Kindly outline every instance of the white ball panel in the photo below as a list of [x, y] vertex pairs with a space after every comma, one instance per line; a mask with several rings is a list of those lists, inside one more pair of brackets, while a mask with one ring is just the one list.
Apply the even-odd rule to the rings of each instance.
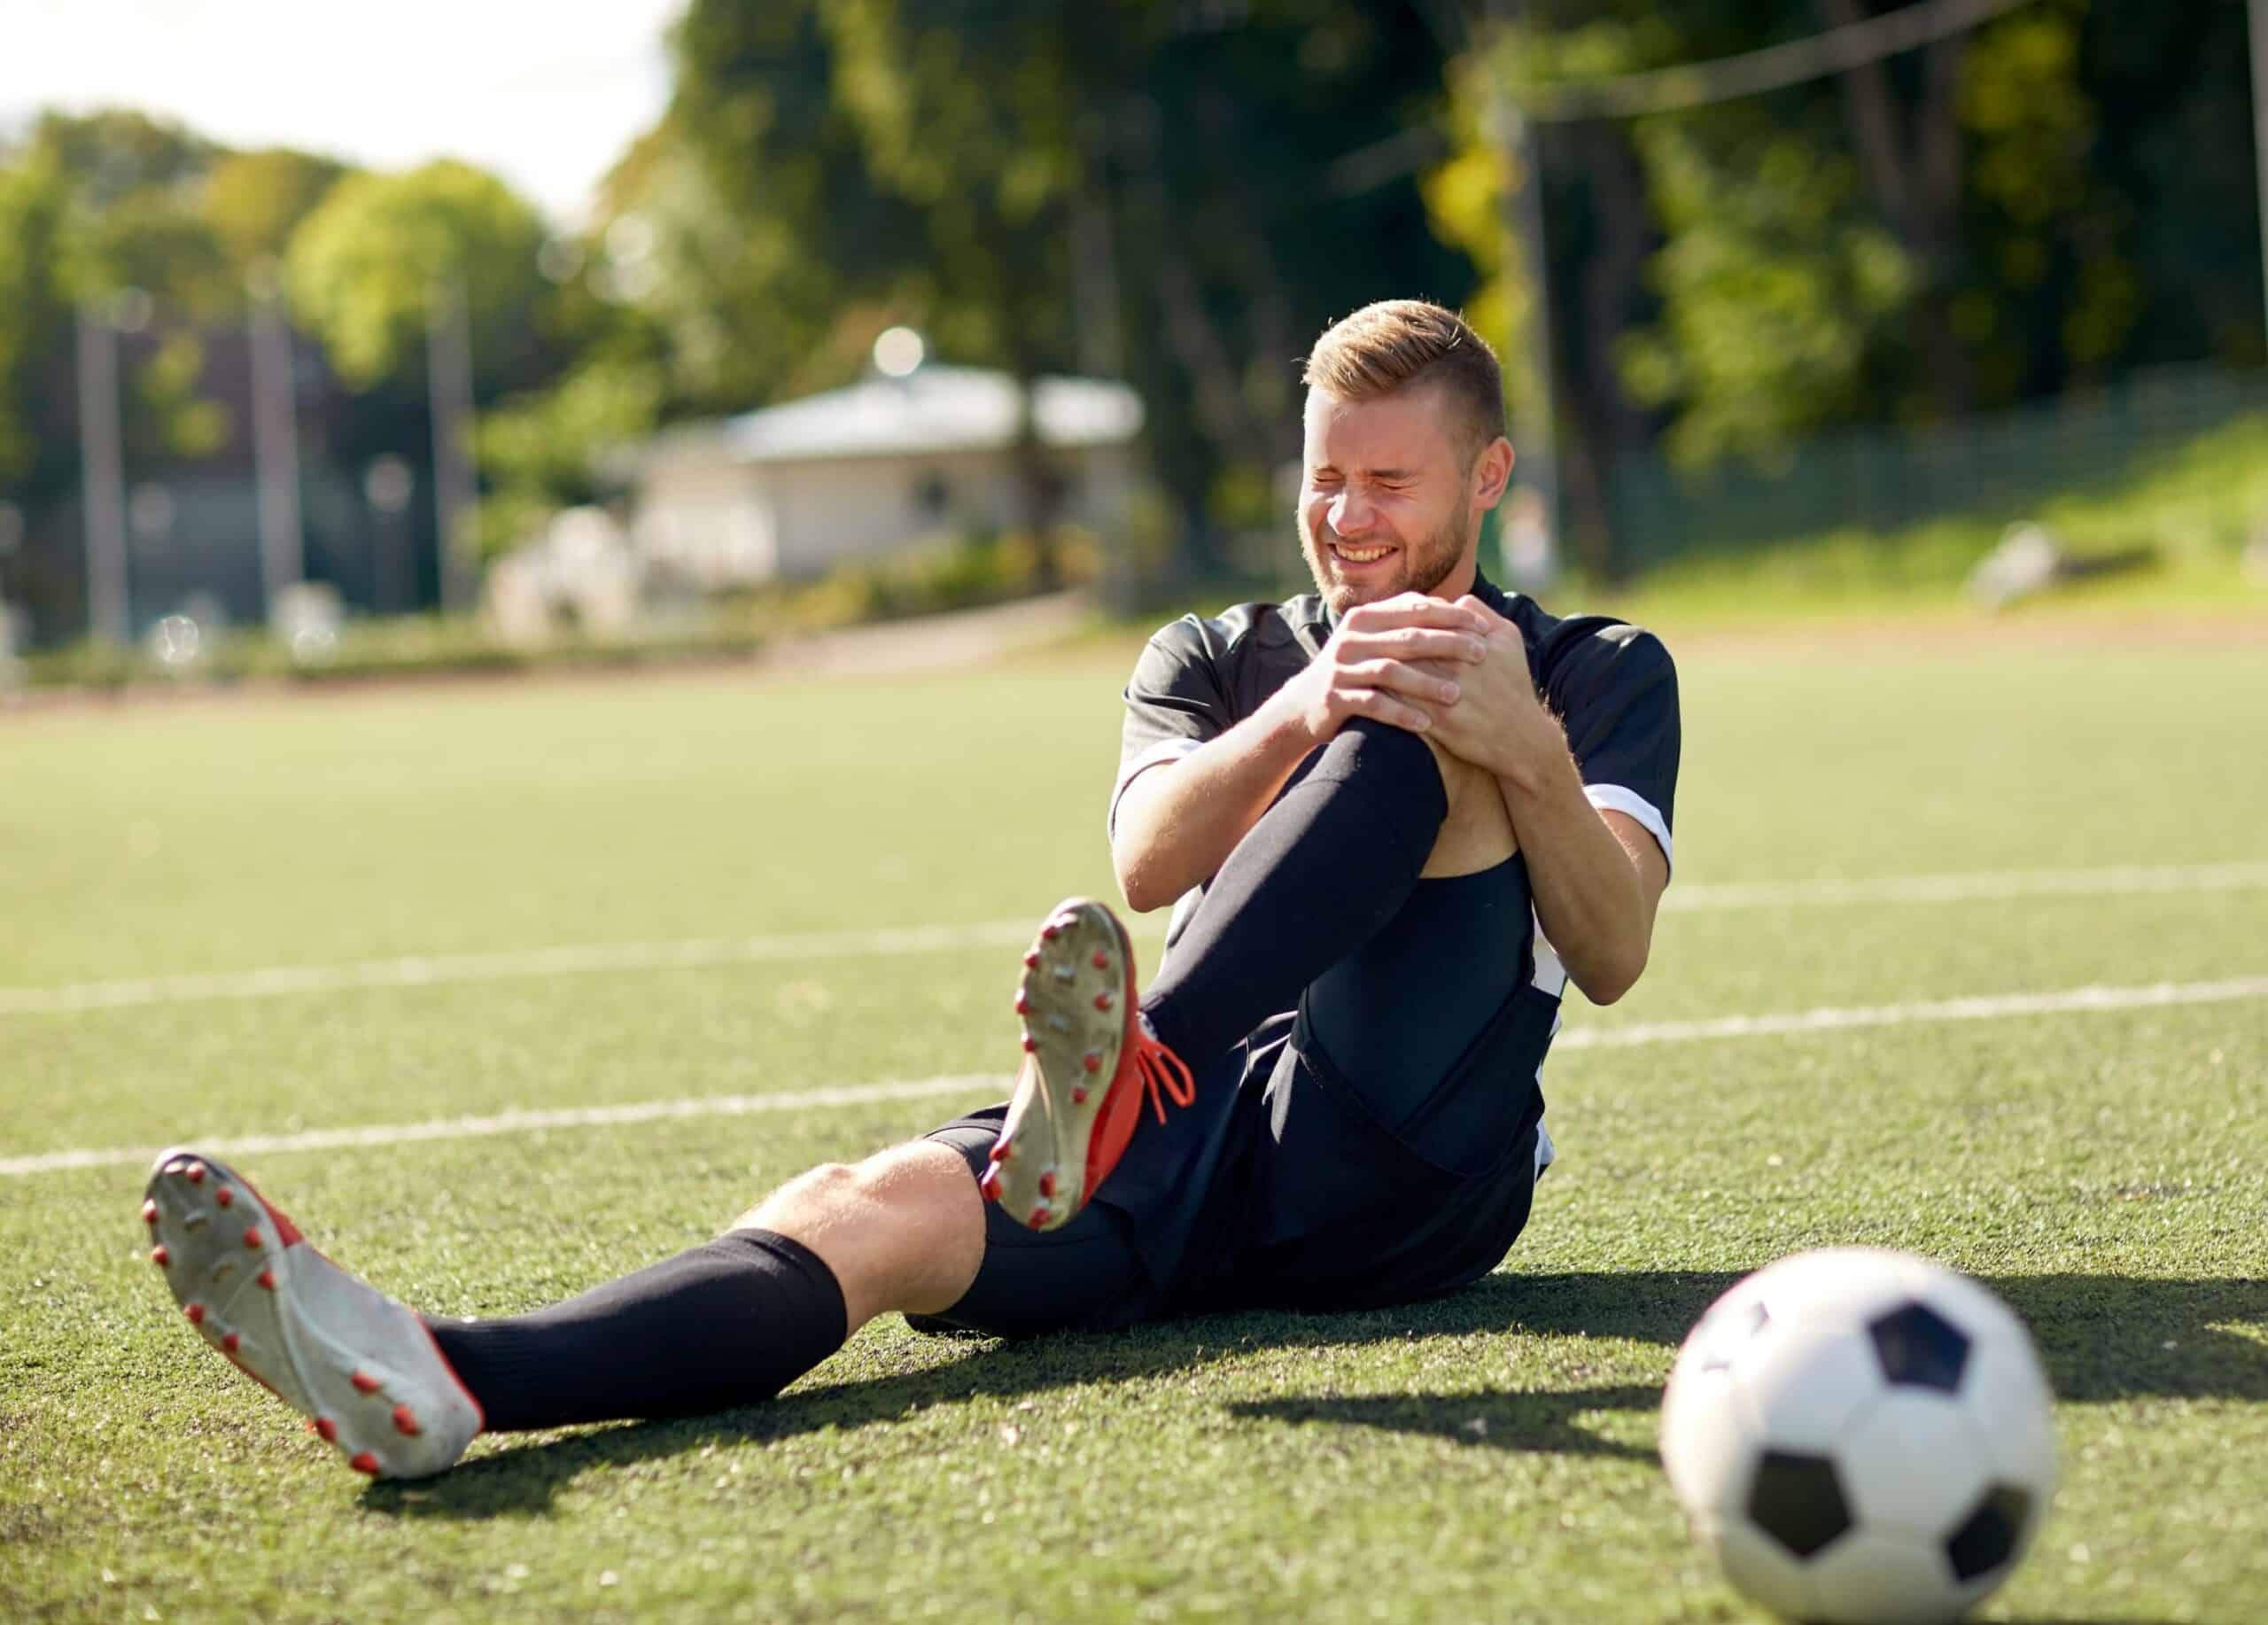
[[1751, 1600], [1788, 1620], [1812, 1620], [1819, 1618], [1816, 1596], [1805, 1571], [1795, 1559], [1739, 1516], [1705, 1521], [1697, 1528], [1703, 1541], [1711, 1546], [1731, 1583]]
[[2036, 1504], [2042, 1509], [2059, 1482], [2057, 1442], [2051, 1392], [2028, 1338], [2018, 1341], [1998, 1339], [1973, 1350], [1959, 1398], [2000, 1481], [2031, 1491]]
[[1732, 1368], [1741, 1405], [1755, 1437], [1767, 1447], [1833, 1457], [1855, 1419], [1884, 1389], [1871, 1341], [1857, 1329], [1809, 1320], [1791, 1326], [1776, 1324], [1758, 1337]]
[[1910, 1300], [1914, 1285], [1906, 1270], [1909, 1256], [1878, 1248], [1841, 1248], [1814, 1250], [1778, 1261], [1751, 1278], [1775, 1319], [1856, 1326]]
[[1697, 1516], [1712, 1510], [1735, 1511], [1744, 1490], [1756, 1448], [1747, 1434], [1728, 1374], [1724, 1370], [1688, 1369], [1681, 1363], [1665, 1397], [1659, 1450], [1674, 1491], [1689, 1513]]
[[1933, 1544], [1861, 1527], [1823, 1550], [1811, 1566], [1810, 1579], [1819, 1603], [1815, 1618], [1826, 1625], [1935, 1625], [1958, 1618], [1967, 1598], [1956, 1584], [1948, 1563]]
[[1844, 1440], [1836, 1458], [1857, 1526], [1884, 1535], [1901, 1534], [1931, 1545], [1942, 1539], [1984, 1492], [1992, 1473], [1983, 1446], [1956, 1399], [1933, 1391], [1896, 1390], [1883, 1394]]

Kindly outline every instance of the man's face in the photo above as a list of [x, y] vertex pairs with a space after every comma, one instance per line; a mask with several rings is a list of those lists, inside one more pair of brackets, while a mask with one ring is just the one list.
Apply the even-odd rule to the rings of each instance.
[[1470, 589], [1479, 526], [1473, 499], [1474, 473], [1450, 424], [1449, 409], [1439, 387], [1425, 386], [1355, 402], [1310, 387], [1304, 416], [1304, 470], [1297, 517], [1302, 548], [1320, 594], [1334, 615], [1406, 592], [1434, 593], [1447, 583], [1456, 593]]

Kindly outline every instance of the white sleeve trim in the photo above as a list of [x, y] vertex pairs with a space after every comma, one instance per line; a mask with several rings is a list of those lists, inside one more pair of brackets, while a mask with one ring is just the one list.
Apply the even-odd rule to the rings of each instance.
[[1204, 742], [1188, 738], [1169, 738], [1157, 743], [1122, 766], [1111, 795], [1107, 819], [1107, 832], [1115, 836], [1115, 817], [1120, 800], [1134, 779], [1150, 768], [1180, 759], [1196, 751]]
[[1666, 820], [1655, 806], [1635, 792], [1619, 785], [1600, 784], [1586, 786], [1586, 796], [1595, 809], [1619, 812], [1635, 820], [1651, 835], [1663, 852], [1666, 864], [1674, 867], [1673, 840]]

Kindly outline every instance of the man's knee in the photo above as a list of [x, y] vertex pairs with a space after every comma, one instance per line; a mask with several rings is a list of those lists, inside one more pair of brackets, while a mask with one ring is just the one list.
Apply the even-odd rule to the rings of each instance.
[[952, 1148], [927, 1139], [897, 1147], [854, 1164], [834, 1162], [818, 1165], [786, 1183], [734, 1223], [733, 1229], [760, 1228], [788, 1236], [812, 1248], [836, 1272], [854, 1326], [883, 1308], [936, 1310], [958, 1298], [983, 1259], [983, 1205], [966, 1162]]
[[1310, 777], [1322, 781], [1345, 783], [1410, 817], [1436, 824], [1448, 812], [1441, 766], [1425, 737], [1414, 732], [1369, 718], [1356, 718], [1345, 724], [1321, 750]]

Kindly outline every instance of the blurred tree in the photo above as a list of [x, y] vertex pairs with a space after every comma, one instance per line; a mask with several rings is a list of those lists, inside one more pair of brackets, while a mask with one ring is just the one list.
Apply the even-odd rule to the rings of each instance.
[[60, 167], [50, 154], [32, 154], [0, 168], [0, 487], [28, 492], [44, 459], [51, 463], [62, 449], [44, 430], [56, 415], [45, 382], [60, 370], [73, 334], [69, 296], [60, 276], [68, 192]]
[[239, 274], [267, 260], [280, 261], [297, 227], [348, 172], [347, 167], [330, 159], [287, 148], [226, 153], [216, 159], [203, 177], [199, 208]]
[[495, 176], [455, 160], [439, 160], [405, 174], [358, 173], [338, 182], [291, 236], [284, 262], [293, 307], [324, 344], [341, 375], [357, 387], [423, 380], [429, 314], [451, 286], [462, 287], [470, 317], [477, 394], [483, 399], [539, 382], [546, 370], [539, 342], [540, 307], [549, 292], [537, 262], [547, 236], [537, 212]]

